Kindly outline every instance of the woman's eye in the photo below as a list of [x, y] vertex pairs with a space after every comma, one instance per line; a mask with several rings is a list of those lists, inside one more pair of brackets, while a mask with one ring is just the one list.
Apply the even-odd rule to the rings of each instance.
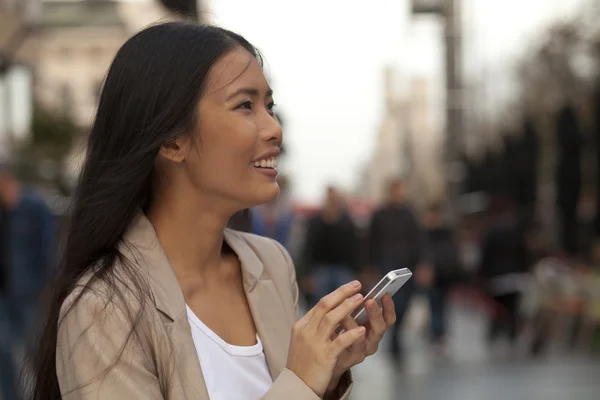
[[239, 109], [243, 109], [252, 110], [252, 103], [251, 101], [247, 101], [245, 102], [240, 104], [237, 108]]
[[267, 109], [271, 112], [273, 112], [276, 106], [276, 103], [272, 102], [267, 105]]

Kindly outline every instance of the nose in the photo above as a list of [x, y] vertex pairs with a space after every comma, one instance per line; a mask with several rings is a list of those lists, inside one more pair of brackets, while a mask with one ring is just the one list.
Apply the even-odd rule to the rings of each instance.
[[278, 146], [281, 146], [283, 139], [283, 135], [282, 128], [280, 122], [278, 118], [275, 114], [272, 115], [267, 113], [261, 132], [262, 139], [269, 142], [276, 142]]

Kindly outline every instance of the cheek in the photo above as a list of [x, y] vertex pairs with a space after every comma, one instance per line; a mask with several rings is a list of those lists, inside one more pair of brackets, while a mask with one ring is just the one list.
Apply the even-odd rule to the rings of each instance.
[[253, 159], [257, 156], [258, 148], [259, 132], [257, 127], [252, 118], [247, 116], [236, 116], [230, 119], [226, 126], [220, 132], [218, 138], [218, 147], [222, 149], [222, 153], [226, 153], [230, 157], [229, 161], [233, 165], [241, 165], [248, 166]]
[[245, 176], [251, 169], [251, 162], [257, 155], [257, 140], [258, 136], [252, 131], [250, 124], [239, 123], [230, 123], [211, 134], [205, 136], [203, 141], [200, 145], [201, 168], [209, 173], [207, 179], [217, 178], [231, 182], [232, 179]]

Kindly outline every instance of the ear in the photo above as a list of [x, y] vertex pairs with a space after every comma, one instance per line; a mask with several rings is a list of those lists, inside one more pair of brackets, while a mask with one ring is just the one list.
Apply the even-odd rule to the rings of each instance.
[[172, 162], [179, 163], [183, 162], [187, 156], [190, 145], [190, 137], [184, 135], [177, 138], [162, 145], [159, 152], [159, 156], [163, 157], [164, 159]]

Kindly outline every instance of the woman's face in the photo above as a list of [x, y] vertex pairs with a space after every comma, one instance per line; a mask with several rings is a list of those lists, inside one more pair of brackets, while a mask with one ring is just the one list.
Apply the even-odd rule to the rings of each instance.
[[279, 152], [282, 142], [282, 129], [273, 112], [273, 95], [258, 62], [248, 51], [240, 47], [229, 52], [212, 67], [203, 95], [197, 107], [196, 135], [188, 138], [191, 142], [185, 152], [183, 164], [187, 182], [204, 198], [212, 200], [221, 205], [234, 209], [248, 208], [274, 199], [279, 193], [276, 165]]

